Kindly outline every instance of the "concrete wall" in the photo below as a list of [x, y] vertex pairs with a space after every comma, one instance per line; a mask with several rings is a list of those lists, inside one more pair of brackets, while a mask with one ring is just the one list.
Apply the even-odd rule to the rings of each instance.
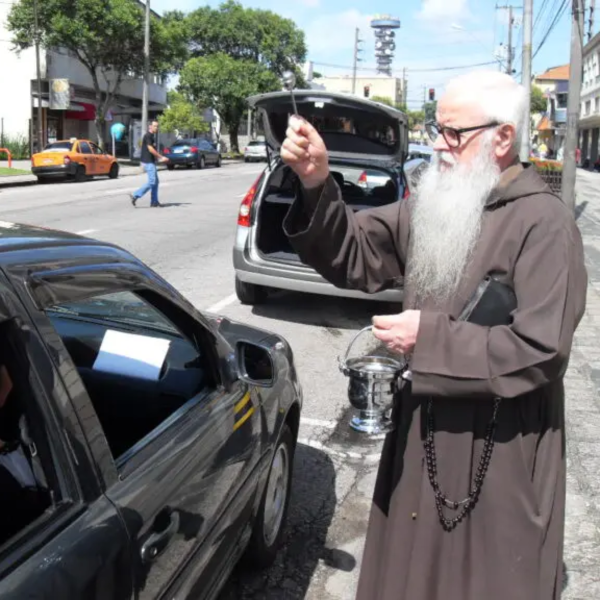
[[[87, 88], [93, 90], [93, 81], [88, 69], [74, 57], [63, 50], [49, 52], [48, 61], [48, 78], [55, 78], [68, 77], [70, 84]], [[141, 100], [143, 93], [143, 83], [141, 78], [131, 78], [122, 82], [120, 89], [120, 95]], [[167, 87], [154, 80], [149, 87], [149, 99], [150, 103], [166, 104], [167, 96]], [[98, 76], [100, 84], [102, 90], [106, 90], [107, 86], [103, 77], [99, 72]], [[111, 83], [115, 80], [110, 73], [108, 77]]]
[[[389, 98], [395, 103], [400, 103], [402, 100], [402, 80], [398, 78], [372, 75], [357, 77], [356, 82], [355, 95], [364, 97], [364, 90], [365, 86], [370, 86], [369, 94], [369, 98], [376, 96]], [[340, 77], [323, 77], [314, 80], [314, 83], [321, 85], [328, 91], [335, 92], [352, 93], [352, 76], [342, 76]]]
[[31, 114], [31, 106], [30, 81], [36, 77], [34, 49], [24, 51], [19, 54], [12, 51], [11, 35], [6, 29], [6, 20], [11, 8], [11, 2], [0, 2], [0, 131], [3, 127], [4, 134], [12, 137], [17, 136], [29, 136], [29, 122]]

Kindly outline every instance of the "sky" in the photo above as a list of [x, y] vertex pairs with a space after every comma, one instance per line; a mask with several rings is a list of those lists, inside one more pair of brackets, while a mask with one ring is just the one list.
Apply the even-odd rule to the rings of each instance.
[[[421, 109], [426, 88], [434, 88], [439, 98], [448, 79], [469, 70], [453, 68], [491, 62], [488, 66], [473, 67], [498, 70], [503, 67], [494, 56], [502, 43], [506, 49], [508, 33], [508, 9], [496, 9], [497, 0], [359, 0], [293, 0], [287, 4], [279, 0], [241, 0], [244, 6], [268, 9], [294, 21], [305, 33], [308, 49], [307, 59], [314, 62], [314, 70], [326, 76], [351, 74], [355, 31], [358, 26], [363, 43], [358, 75], [375, 74], [374, 37], [369, 23], [374, 15], [388, 14], [401, 20], [401, 28], [396, 33], [396, 47], [393, 65], [394, 74], [400, 77], [406, 67], [409, 109]], [[541, 73], [550, 67], [568, 63], [570, 50], [570, 0], [535, 0], [534, 5], [533, 74]], [[151, 0], [151, 8], [161, 14], [166, 10], [178, 9], [187, 12], [207, 4], [217, 8], [221, 1], [191, 0]], [[515, 9], [513, 34], [515, 78], [521, 81], [522, 10]], [[553, 21], [555, 25], [548, 34]]]

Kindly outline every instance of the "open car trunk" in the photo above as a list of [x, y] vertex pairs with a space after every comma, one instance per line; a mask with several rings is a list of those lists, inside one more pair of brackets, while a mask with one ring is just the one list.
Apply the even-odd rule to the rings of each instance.
[[[283, 221], [294, 200], [296, 191], [299, 184], [297, 177], [289, 167], [279, 164], [272, 174], [260, 200], [256, 222], [256, 244], [259, 252], [264, 259], [296, 263], [301, 262], [284, 232]], [[402, 198], [403, 184], [401, 176], [396, 172], [372, 166], [365, 167], [348, 164], [330, 164], [331, 173], [340, 187], [344, 201], [355, 211], [389, 204]]]

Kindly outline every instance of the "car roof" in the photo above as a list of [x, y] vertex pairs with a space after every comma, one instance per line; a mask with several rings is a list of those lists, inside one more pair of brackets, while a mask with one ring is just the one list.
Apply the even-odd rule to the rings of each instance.
[[117, 248], [111, 244], [89, 238], [76, 234], [63, 231], [26, 224], [15, 223], [4, 221], [0, 221], [0, 253], [6, 252], [18, 249], [41, 249], [59, 245], [61, 246], [76, 245], [96, 245]]

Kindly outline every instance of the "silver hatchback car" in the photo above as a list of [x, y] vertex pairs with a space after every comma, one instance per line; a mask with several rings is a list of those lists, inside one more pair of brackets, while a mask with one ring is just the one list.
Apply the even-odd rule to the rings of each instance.
[[[278, 153], [285, 136], [288, 119], [293, 111], [289, 92], [276, 92], [252, 97], [248, 100], [262, 118], [266, 140], [273, 152], [270, 163], [249, 190], [240, 206], [233, 255], [236, 294], [243, 304], [257, 304], [265, 301], [271, 289], [279, 289], [341, 297], [371, 299], [393, 302], [402, 302], [402, 280], [395, 288], [372, 294], [335, 287], [302, 261], [295, 252], [283, 230], [283, 221], [294, 199], [299, 182], [291, 169], [280, 160]], [[408, 149], [407, 120], [403, 113], [385, 105], [348, 95], [315, 90], [299, 90], [294, 93], [299, 114], [315, 126], [328, 147], [331, 173], [339, 184], [345, 202], [354, 212], [405, 200], [408, 196], [407, 174], [403, 168]], [[364, 186], [358, 181], [365, 170], [377, 177], [377, 186]], [[411, 161], [411, 178], [428, 164], [423, 160]]]

